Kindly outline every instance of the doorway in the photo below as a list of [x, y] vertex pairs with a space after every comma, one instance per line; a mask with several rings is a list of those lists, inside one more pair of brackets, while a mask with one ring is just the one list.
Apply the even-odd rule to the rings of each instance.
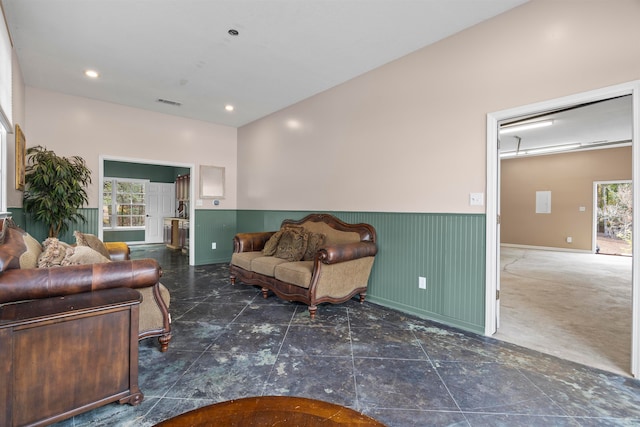
[[[189, 175], [193, 177], [195, 165], [171, 162], [126, 158], [101, 155], [99, 161], [99, 200], [101, 204], [104, 199], [103, 189], [104, 183], [105, 162], [113, 162], [130, 163], [134, 165], [144, 165], [173, 168], [180, 168], [188, 170]], [[192, 235], [195, 224], [195, 212], [193, 204], [189, 204], [188, 209], [188, 217], [193, 219], [189, 228], [187, 239], [193, 241]], [[194, 245], [189, 245], [188, 258], [189, 256], [189, 265], [195, 265], [195, 249]], [[102, 221], [99, 221], [99, 235], [102, 239], [104, 231]], [[190, 186], [189, 193], [189, 198], [193, 201], [195, 192], [193, 186]], [[171, 188], [174, 188], [172, 183]]]
[[594, 253], [608, 255], [632, 256], [633, 197], [631, 181], [606, 181], [604, 182], [594, 182], [594, 205], [595, 219], [593, 240], [595, 244]]
[[[498, 326], [497, 320], [500, 308], [499, 296], [501, 267], [500, 262], [500, 206], [499, 202], [500, 186], [499, 182], [500, 172], [500, 159], [497, 145], [498, 137], [498, 124], [524, 117], [533, 117], [548, 112], [622, 96], [632, 95], [632, 139], [633, 174], [634, 180], [640, 170], [640, 155], [633, 145], [639, 140], [638, 135], [640, 122], [638, 118], [639, 104], [640, 82], [636, 81], [580, 94], [493, 113], [487, 115], [487, 209], [486, 234], [487, 247], [485, 314], [485, 334], [490, 336], [496, 333]], [[640, 303], [638, 271], [638, 260], [636, 256], [632, 261], [632, 287], [633, 293], [631, 321], [631, 356], [630, 371], [633, 376], [638, 376], [638, 368], [640, 364], [639, 337], [639, 311]], [[637, 186], [633, 186], [633, 216], [635, 221], [638, 210], [635, 205], [640, 200]], [[637, 244], [636, 231], [632, 230], [634, 251]]]

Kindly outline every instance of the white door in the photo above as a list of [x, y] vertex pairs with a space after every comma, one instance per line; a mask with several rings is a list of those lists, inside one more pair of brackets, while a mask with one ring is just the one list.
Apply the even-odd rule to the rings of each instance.
[[146, 210], [145, 239], [145, 243], [163, 243], [163, 226], [165, 217], [175, 217], [175, 184], [171, 183], [159, 183], [149, 182], [145, 193], [147, 197]]

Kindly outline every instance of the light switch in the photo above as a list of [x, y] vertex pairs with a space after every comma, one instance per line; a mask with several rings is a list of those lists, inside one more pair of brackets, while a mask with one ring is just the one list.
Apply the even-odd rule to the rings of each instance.
[[470, 193], [470, 205], [473, 206], [483, 206], [484, 204], [484, 193]]

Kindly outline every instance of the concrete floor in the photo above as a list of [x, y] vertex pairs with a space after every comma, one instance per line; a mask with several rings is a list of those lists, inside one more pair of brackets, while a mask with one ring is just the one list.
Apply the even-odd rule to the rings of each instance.
[[623, 375], [630, 375], [632, 262], [632, 257], [549, 251], [508, 247], [501, 247], [501, 324], [495, 338], [586, 365]]

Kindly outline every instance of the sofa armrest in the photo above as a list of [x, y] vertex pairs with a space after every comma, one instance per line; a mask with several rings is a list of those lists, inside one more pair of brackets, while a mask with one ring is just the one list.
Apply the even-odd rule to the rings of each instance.
[[110, 255], [110, 259], [113, 261], [122, 261], [130, 259], [130, 248], [126, 243], [122, 242], [103, 242], [108, 251]]
[[375, 256], [377, 252], [377, 247], [375, 243], [366, 241], [362, 241], [360, 242], [339, 244], [321, 247], [316, 255], [323, 264], [332, 264], [370, 256]]
[[0, 274], [0, 303], [4, 303], [29, 299], [34, 299], [61, 296], [84, 292], [120, 287], [126, 287], [136, 289], [155, 285], [159, 280], [162, 273], [159, 265], [155, 259], [143, 259], [142, 260], [122, 261], [85, 265], [78, 265], [48, 268], [18, 269], [7, 270]]
[[265, 244], [269, 239], [275, 232], [256, 232], [254, 233], [239, 233], [235, 235], [234, 240], [234, 253], [246, 252], [261, 251], [264, 247]]

